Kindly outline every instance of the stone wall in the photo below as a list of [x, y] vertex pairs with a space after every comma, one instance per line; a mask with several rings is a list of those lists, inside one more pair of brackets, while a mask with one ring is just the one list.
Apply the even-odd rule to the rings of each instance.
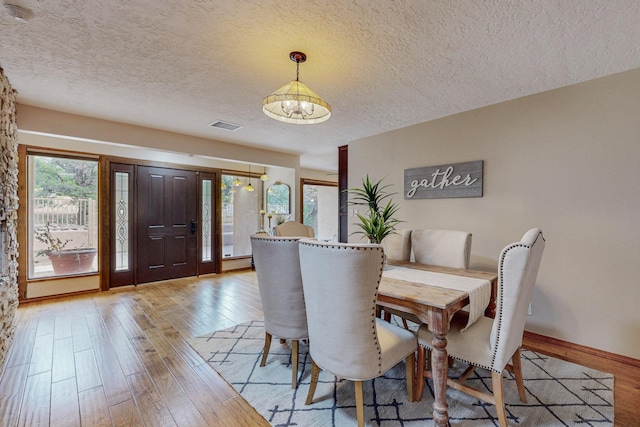
[[0, 66], [0, 373], [4, 365], [7, 354], [12, 342], [16, 324], [16, 310], [18, 303], [17, 263], [18, 253], [17, 230], [18, 188], [18, 130], [16, 120], [16, 93], [12, 88], [2, 68]]

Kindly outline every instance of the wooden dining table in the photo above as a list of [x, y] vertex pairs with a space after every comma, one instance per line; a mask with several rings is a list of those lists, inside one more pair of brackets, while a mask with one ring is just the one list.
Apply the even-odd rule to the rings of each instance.
[[[448, 426], [448, 406], [446, 402], [446, 389], [448, 369], [448, 358], [446, 348], [446, 335], [449, 330], [452, 316], [458, 311], [469, 304], [469, 293], [439, 286], [435, 282], [427, 284], [385, 277], [383, 273], [378, 291], [377, 305], [383, 308], [388, 307], [404, 312], [414, 314], [427, 325], [429, 330], [433, 333], [431, 358], [434, 393], [433, 416], [435, 424], [439, 426]], [[390, 265], [456, 276], [488, 280], [491, 284], [491, 295], [489, 304], [485, 311], [485, 315], [491, 317], [495, 316], [497, 284], [497, 273], [429, 265], [408, 262], [394, 261], [389, 260]], [[421, 398], [417, 395], [416, 400]]]

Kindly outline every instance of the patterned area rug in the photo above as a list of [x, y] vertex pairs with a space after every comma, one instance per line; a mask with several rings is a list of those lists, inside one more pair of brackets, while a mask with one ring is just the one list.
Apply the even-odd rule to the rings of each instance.
[[[304, 405], [310, 377], [310, 361], [305, 344], [300, 344], [299, 386], [295, 391], [290, 388], [290, 346], [274, 338], [265, 368], [259, 366], [264, 339], [263, 321], [254, 321], [192, 339], [190, 344], [214, 368], [261, 414], [274, 426], [341, 427], [356, 425], [354, 390], [351, 381], [342, 381], [322, 370], [313, 405]], [[508, 373], [504, 379], [508, 421], [510, 425], [529, 426], [613, 426], [613, 379], [611, 375], [529, 351], [523, 351], [522, 364], [528, 403], [520, 403], [515, 382]], [[407, 400], [404, 365], [400, 364], [380, 378], [364, 382], [365, 414], [367, 426], [424, 426], [431, 419], [433, 396], [429, 380], [421, 401], [412, 403]], [[456, 425], [473, 426], [498, 426], [495, 407], [449, 388], [446, 392], [451, 422]], [[492, 378], [488, 371], [479, 369], [466, 383], [482, 390], [489, 390]], [[454, 368], [461, 373], [464, 367], [458, 362]]]

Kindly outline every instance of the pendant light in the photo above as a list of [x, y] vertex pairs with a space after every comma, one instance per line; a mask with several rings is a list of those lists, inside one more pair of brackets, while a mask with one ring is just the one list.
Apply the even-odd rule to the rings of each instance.
[[301, 124], [315, 124], [323, 122], [327, 120], [331, 117], [331, 108], [329, 104], [322, 99], [313, 91], [299, 81], [299, 64], [306, 61], [306, 53], [294, 51], [290, 53], [290, 59], [296, 63], [296, 79], [285, 85], [272, 94], [263, 99], [263, 112], [268, 116], [272, 118], [286, 123]]
[[249, 192], [251, 192], [255, 191], [255, 190], [251, 183], [251, 165], [249, 165], [249, 176], [248, 183], [245, 187], [245, 190]]

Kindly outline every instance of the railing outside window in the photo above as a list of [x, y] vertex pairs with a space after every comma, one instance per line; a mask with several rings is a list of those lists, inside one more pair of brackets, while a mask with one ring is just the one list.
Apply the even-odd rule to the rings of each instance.
[[35, 278], [92, 273], [97, 272], [98, 223], [97, 200], [97, 179], [98, 165], [96, 160], [33, 154], [28, 154], [29, 174], [28, 193], [29, 212], [28, 216], [29, 242], [28, 277]]
[[96, 201], [91, 199], [75, 199], [67, 197], [55, 197], [51, 198], [33, 198], [33, 223], [35, 227], [42, 226], [48, 224], [53, 228], [70, 228], [87, 227], [93, 221], [95, 221]]

